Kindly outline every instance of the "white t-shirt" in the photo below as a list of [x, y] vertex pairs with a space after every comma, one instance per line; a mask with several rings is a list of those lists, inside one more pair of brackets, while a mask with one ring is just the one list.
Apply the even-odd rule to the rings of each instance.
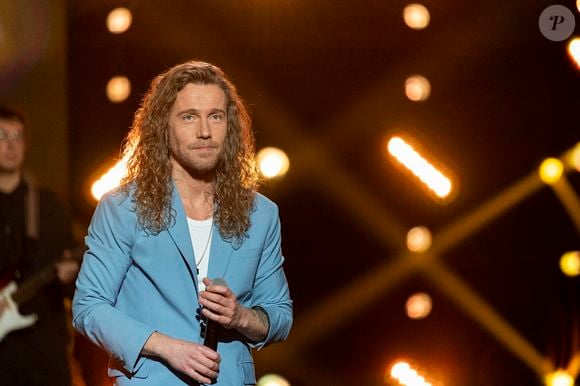
[[199, 221], [188, 218], [188, 226], [194, 252], [195, 262], [197, 270], [198, 287], [199, 291], [205, 290], [205, 286], [202, 281], [203, 278], [207, 277], [212, 235], [213, 223], [213, 219], [211, 218]]

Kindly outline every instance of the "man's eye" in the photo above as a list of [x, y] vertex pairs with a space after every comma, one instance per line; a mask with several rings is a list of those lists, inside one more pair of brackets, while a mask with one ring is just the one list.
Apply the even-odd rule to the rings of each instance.
[[210, 116], [211, 119], [216, 121], [220, 121], [224, 119], [224, 115], [222, 114], [212, 114], [214, 115]]
[[190, 121], [194, 119], [194, 116], [190, 114], [185, 114], [187, 115], [183, 115], [182, 118], [185, 121]]

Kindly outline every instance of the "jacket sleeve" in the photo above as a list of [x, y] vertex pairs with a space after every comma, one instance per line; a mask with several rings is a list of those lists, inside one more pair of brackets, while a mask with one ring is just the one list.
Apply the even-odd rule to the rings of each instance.
[[258, 268], [253, 291], [253, 307], [261, 307], [266, 313], [269, 320], [269, 329], [266, 337], [262, 342], [253, 342], [252, 347], [259, 349], [268, 344], [284, 340], [288, 337], [293, 322], [292, 302], [286, 277], [283, 268], [284, 259], [281, 250], [281, 240], [280, 223], [277, 206], [274, 207], [267, 219], [259, 219], [267, 221], [268, 227], [262, 254]]
[[99, 203], [93, 216], [86, 239], [86, 250], [76, 284], [72, 307], [74, 327], [93, 342], [107, 352], [130, 373], [136, 372], [142, 364], [139, 355], [144, 344], [154, 330], [128, 316], [115, 308], [116, 299], [126, 274], [132, 263], [131, 252], [137, 229], [136, 213], [130, 208], [130, 199], [121, 197], [119, 193], [104, 195]]

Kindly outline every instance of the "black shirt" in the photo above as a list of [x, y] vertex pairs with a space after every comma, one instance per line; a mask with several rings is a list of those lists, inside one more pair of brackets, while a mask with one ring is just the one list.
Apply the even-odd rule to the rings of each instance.
[[[68, 213], [53, 192], [38, 188], [38, 239], [33, 239], [26, 236], [26, 204], [28, 187], [23, 181], [14, 191], [8, 194], [0, 193], [0, 276], [4, 279], [2, 285], [13, 279], [20, 285], [28, 280], [32, 275], [41, 270], [49, 270], [53, 268], [55, 262], [62, 258], [63, 250], [74, 246], [71, 225]], [[65, 316], [63, 302], [63, 296], [70, 295], [60, 283], [54, 281], [39, 290], [34, 298], [19, 307], [22, 314], [37, 313], [38, 320], [32, 329], [38, 331], [43, 330], [52, 337], [57, 336], [64, 338], [66, 334]], [[29, 329], [20, 331], [23, 335], [29, 333]], [[15, 335], [21, 333], [18, 331], [7, 336]]]
[[26, 255], [25, 228], [25, 199], [27, 188], [25, 184], [21, 183], [13, 192], [9, 193], [0, 192], [0, 273], [3, 277], [11, 275], [14, 270], [16, 270]]
[[[69, 335], [63, 299], [69, 289], [54, 280], [39, 289], [30, 300], [23, 302], [19, 309], [22, 315], [36, 314], [38, 319], [33, 326], [8, 333], [0, 343], [0, 383], [17, 386], [30, 385], [70, 386], [70, 373], [67, 361], [66, 345]], [[15, 269], [21, 273], [16, 281], [21, 289], [39, 270], [50, 270], [54, 268], [54, 263], [62, 257], [63, 250], [73, 246], [71, 225], [67, 211], [54, 194], [42, 189], [37, 190], [37, 214], [38, 234], [34, 237], [28, 237], [26, 231], [27, 207], [29, 187], [23, 182], [10, 194], [0, 193], [0, 275], [4, 275], [4, 280], [14, 280]]]

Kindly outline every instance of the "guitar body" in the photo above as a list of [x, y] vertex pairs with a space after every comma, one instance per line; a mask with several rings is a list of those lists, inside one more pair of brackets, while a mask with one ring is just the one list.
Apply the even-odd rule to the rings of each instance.
[[24, 316], [20, 314], [18, 307], [12, 298], [12, 294], [16, 293], [17, 287], [16, 282], [12, 281], [1, 290], [0, 291], [0, 299], [5, 303], [5, 307], [0, 314], [0, 342], [4, 339], [6, 335], [13, 331], [30, 327], [36, 322], [38, 318], [36, 314], [33, 314]]

